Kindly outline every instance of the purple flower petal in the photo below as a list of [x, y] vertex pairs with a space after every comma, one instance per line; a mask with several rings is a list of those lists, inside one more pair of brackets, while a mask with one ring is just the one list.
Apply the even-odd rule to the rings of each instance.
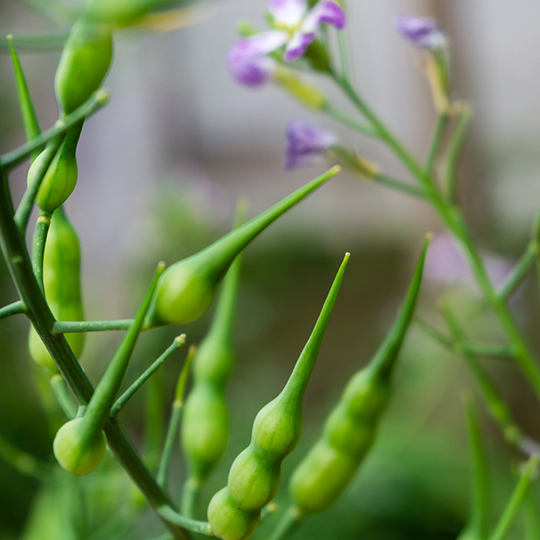
[[307, 10], [307, 4], [306, 0], [270, 0], [268, 10], [277, 24], [282, 25], [288, 28], [293, 28], [298, 26], [304, 17]]
[[267, 82], [274, 68], [275, 64], [273, 60], [264, 55], [277, 49], [286, 43], [288, 37], [286, 33], [281, 31], [269, 31], [247, 38], [240, 40], [230, 51], [227, 58], [229, 71], [235, 80], [241, 84], [251, 87], [257, 87]]
[[315, 33], [305, 34], [300, 32], [296, 32], [287, 44], [284, 55], [284, 60], [288, 62], [296, 60], [302, 56], [305, 52], [310, 43], [315, 39]]
[[336, 143], [336, 138], [333, 133], [323, 130], [300, 121], [295, 121], [288, 124], [286, 133], [287, 139], [286, 159], [285, 168], [291, 170], [308, 164], [314, 161], [320, 156], [329, 148]]
[[394, 19], [394, 27], [400, 32], [402, 36], [415, 46], [419, 48], [438, 49], [445, 47], [447, 44], [447, 39], [435, 19], [431, 18], [403, 14], [397, 15]]
[[327, 23], [340, 30], [344, 28], [346, 24], [346, 15], [342, 8], [335, 2], [331, 0], [322, 0], [315, 5], [307, 14], [302, 25], [301, 30], [304, 33], [314, 33], [323, 23]]

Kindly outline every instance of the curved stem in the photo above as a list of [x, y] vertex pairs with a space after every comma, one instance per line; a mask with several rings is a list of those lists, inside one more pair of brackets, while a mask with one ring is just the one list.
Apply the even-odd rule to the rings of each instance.
[[71, 398], [65, 381], [59, 373], [51, 377], [50, 380], [51, 387], [60, 406], [65, 415], [70, 419], [75, 418], [77, 411], [76, 407]]
[[44, 212], [40, 212], [36, 225], [33, 244], [32, 263], [35, 276], [42, 291], [44, 291], [43, 271], [44, 255], [47, 236], [50, 228], [51, 220], [51, 215]]
[[283, 540], [288, 539], [297, 527], [301, 524], [303, 517], [299, 511], [299, 510], [292, 506], [290, 506], [282, 517], [280, 522], [274, 532], [270, 538], [270, 540]]
[[171, 508], [170, 506], [165, 505], [157, 509], [159, 514], [172, 523], [175, 523], [189, 530], [208, 536], [214, 536], [209, 523], [190, 519], [180, 514]]
[[[0, 243], [5, 260], [20, 297], [27, 307], [27, 315], [80, 404], [87, 405], [93, 393], [93, 387], [72, 352], [64, 337], [51, 333], [55, 320], [48, 306], [32, 270], [32, 266], [24, 240], [17, 227], [14, 218], [14, 210], [5, 172], [0, 165]], [[108, 444], [116, 458], [140, 489], [151, 506], [156, 510], [165, 504], [172, 504], [143, 462], [133, 446], [114, 419], [109, 419], [106, 423], [104, 429]], [[165, 521], [165, 524], [177, 539], [188, 540], [190, 535], [175, 524]]]
[[193, 517], [195, 513], [195, 509], [199, 495], [201, 487], [201, 483], [194, 478], [190, 477], [185, 482], [182, 490], [182, 494], [181, 509], [183, 514], [189, 517]]
[[16, 301], [0, 309], [0, 319], [8, 317], [13, 315], [25, 313], [26, 309], [24, 303], [21, 301]]

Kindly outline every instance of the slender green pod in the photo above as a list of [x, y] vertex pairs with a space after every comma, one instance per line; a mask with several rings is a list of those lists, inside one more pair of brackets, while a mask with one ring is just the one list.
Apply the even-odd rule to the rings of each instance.
[[55, 76], [55, 93], [63, 116], [72, 112], [88, 100], [94, 92], [98, 90], [108, 71], [112, 61], [113, 51], [112, 29], [110, 25], [95, 20], [90, 17], [81, 17], [74, 24], [64, 47]]
[[[229, 414], [225, 392], [225, 387], [233, 368], [234, 356], [232, 340], [241, 261], [239, 254], [231, 265], [224, 279], [213, 320], [209, 331], [201, 343], [193, 359], [193, 386], [186, 400], [182, 422], [181, 443], [188, 462], [189, 475], [184, 498], [190, 498], [189, 493], [198, 489], [224, 454], [228, 442], [229, 430]], [[244, 223], [243, 215], [237, 218], [237, 227]], [[238, 214], [244, 213], [240, 208]]]
[[296, 446], [300, 438], [302, 426], [301, 417], [302, 399], [319, 351], [327, 324], [335, 303], [349, 257], [347, 253], [340, 267], [313, 331], [300, 356], [282, 392], [258, 413], [253, 426], [251, 443], [235, 460], [230, 469], [227, 486], [212, 497], [208, 510], [208, 517], [213, 533], [222, 540], [245, 540], [252, 535], [260, 520], [261, 511], [274, 497], [279, 489], [282, 461]]
[[[78, 168], [76, 158], [76, 150], [83, 124], [83, 120], [69, 129], [45, 174], [38, 189], [35, 201], [38, 207], [44, 212], [51, 214], [67, 200], [76, 186], [78, 175]], [[38, 181], [41, 173], [42, 161], [49, 160], [46, 149], [36, 157], [28, 172], [27, 181], [29, 190]]]
[[87, 6], [87, 13], [93, 17], [120, 26], [124, 26], [132, 24], [142, 17], [156, 11], [160, 11], [168, 9], [172, 9], [186, 3], [181, 0], [91, 0]]
[[82, 416], [68, 422], [61, 427], [57, 433], [53, 443], [53, 448], [56, 459], [65, 470], [77, 475], [85, 475], [95, 469], [102, 461], [105, 455], [106, 447], [106, 440], [102, 429], [109, 416], [124, 377], [126, 370], [151, 301], [155, 291], [158, 280], [164, 268], [164, 264], [160, 262], [151, 284], [133, 322], [112, 359], [105, 373], [96, 388]]
[[160, 280], [157, 291], [146, 322], [147, 328], [165, 324], [181, 324], [190, 322], [201, 316], [208, 308], [212, 301], [219, 283], [238, 254], [267, 227], [288, 210], [300, 202], [341, 170], [339, 166], [335, 166], [324, 174], [304, 186], [256, 217], [221, 238], [200, 252], [174, 264], [167, 269]]
[[293, 472], [289, 486], [296, 515], [303, 517], [307, 515], [325, 510], [335, 502], [347, 486], [374, 442], [379, 421], [390, 400], [392, 372], [412, 318], [421, 283], [425, 256], [429, 239], [426, 239], [402, 308], [392, 329], [369, 365], [355, 374], [346, 387], [338, 403], [326, 420], [321, 437]]
[[[44, 289], [48, 304], [54, 316], [59, 320], [79, 321], [83, 319], [83, 306], [82, 302], [80, 273], [81, 263], [81, 252], [78, 236], [62, 206], [53, 216], [46, 243], [43, 266], [44, 284]], [[36, 363], [42, 366], [51, 374], [58, 371], [52, 358], [36, 332], [32, 327], [29, 336], [29, 347], [31, 356]], [[82, 354], [85, 339], [83, 333], [74, 333], [66, 336], [68, 342], [73, 352], [77, 358]]]

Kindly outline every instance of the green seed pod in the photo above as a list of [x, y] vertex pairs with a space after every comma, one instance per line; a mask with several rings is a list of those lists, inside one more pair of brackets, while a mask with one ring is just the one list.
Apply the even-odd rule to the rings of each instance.
[[181, 324], [190, 322], [201, 316], [208, 308], [213, 299], [218, 285], [237, 255], [255, 238], [275, 220], [339, 172], [340, 167], [333, 167], [329, 171], [293, 193], [266, 211], [226, 235], [198, 253], [174, 264], [165, 271], [159, 283], [157, 292], [145, 325], [151, 327], [166, 324]]
[[390, 400], [392, 372], [412, 318], [421, 283], [425, 256], [429, 239], [426, 239], [414, 275], [398, 318], [389, 334], [374, 358], [367, 367], [356, 373], [345, 388], [340, 400], [325, 422], [322, 435], [295, 470], [291, 478], [289, 488], [295, 506], [294, 511], [302, 517], [325, 510], [335, 502], [347, 486], [374, 442], [379, 421]]
[[91, 0], [88, 4], [87, 9], [87, 13], [92, 15], [92, 17], [121, 26], [128, 25], [136, 21], [149, 13], [160, 10], [173, 8], [180, 4], [185, 3], [180, 0]]
[[81, 417], [70, 421], [63, 425], [57, 433], [53, 443], [53, 450], [56, 458], [62, 467], [66, 470], [77, 475], [84, 475], [94, 470], [104, 459], [106, 452], [106, 440], [102, 430], [90, 432], [86, 429], [84, 419]]
[[[52, 312], [57, 320], [68, 321], [78, 321], [83, 320], [83, 312], [80, 277], [81, 256], [79, 239], [63, 208], [59, 208], [55, 213], [52, 219], [45, 249], [43, 267], [45, 295]], [[51, 373], [58, 371], [52, 358], [36, 332], [32, 327], [29, 336], [29, 348], [33, 360]], [[69, 333], [66, 338], [75, 356], [79, 358], [83, 349], [85, 337], [84, 333]]]
[[[36, 203], [41, 210], [49, 214], [51, 214], [67, 200], [75, 188], [78, 176], [78, 170], [76, 158], [76, 150], [83, 124], [84, 123], [80, 122], [72, 127], [67, 133], [54, 158], [41, 182], [39, 189], [36, 196]], [[37, 174], [41, 166], [42, 160], [47, 159], [47, 155], [44, 150], [34, 161], [31, 166], [28, 173], [27, 180], [28, 187], [31, 187], [37, 180]]]
[[225, 387], [233, 368], [234, 360], [232, 336], [240, 268], [240, 255], [233, 263], [225, 276], [217, 307], [210, 330], [198, 349], [193, 361], [193, 388], [186, 401], [183, 415], [181, 443], [187, 458], [191, 486], [199, 486], [205, 480], [224, 454], [228, 442], [229, 430], [229, 415], [225, 392]]
[[79, 475], [87, 474], [96, 468], [104, 458], [105, 452], [105, 438], [102, 431], [105, 424], [109, 418], [111, 410], [121, 385], [139, 334], [164, 265], [160, 263], [149, 288], [134, 320], [131, 324], [105, 373], [99, 382], [86, 408], [82, 417], [68, 422], [58, 431], [53, 444], [54, 453], [61, 466], [69, 472]]
[[303, 396], [321, 345], [325, 330], [339, 291], [349, 256], [346, 254], [329, 293], [313, 331], [298, 360], [289, 379], [281, 393], [258, 413], [253, 426], [251, 443], [235, 460], [230, 469], [227, 486], [213, 497], [208, 509], [208, 517], [213, 533], [222, 540], [246, 540], [254, 531], [260, 518], [261, 509], [273, 499], [279, 488], [282, 461], [296, 446], [300, 438], [302, 426], [301, 421], [301, 410]]
[[108, 71], [112, 60], [113, 52], [112, 29], [108, 24], [97, 22], [87, 17], [82, 17], [74, 24], [64, 47], [58, 68], [55, 77], [55, 92], [62, 114], [67, 115], [85, 103], [100, 86]]

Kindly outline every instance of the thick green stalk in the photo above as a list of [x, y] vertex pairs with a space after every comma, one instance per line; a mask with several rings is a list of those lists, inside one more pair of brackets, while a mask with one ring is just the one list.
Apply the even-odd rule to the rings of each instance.
[[131, 398], [158, 369], [172, 356], [175, 351], [185, 343], [185, 334], [179, 335], [161, 356], [156, 360], [152, 364], [147, 370], [140, 375], [137, 379], [116, 401], [112, 407], [110, 413], [111, 416], [116, 416], [118, 413]]
[[[14, 210], [5, 172], [0, 166], [0, 243], [5, 260], [15, 285], [22, 300], [27, 307], [27, 315], [49, 351], [60, 371], [74, 393], [80, 404], [87, 404], [93, 393], [92, 385], [71, 351], [64, 337], [52, 334], [52, 328], [55, 321], [34, 275], [31, 262], [23, 239], [15, 223]], [[133, 446], [114, 419], [110, 419], [105, 424], [104, 429], [108, 444], [116, 458], [140, 489], [152, 507], [156, 509], [172, 503], [158, 485]], [[176, 538], [186, 540], [190, 537], [185, 531], [170, 522], [164, 522]]]

